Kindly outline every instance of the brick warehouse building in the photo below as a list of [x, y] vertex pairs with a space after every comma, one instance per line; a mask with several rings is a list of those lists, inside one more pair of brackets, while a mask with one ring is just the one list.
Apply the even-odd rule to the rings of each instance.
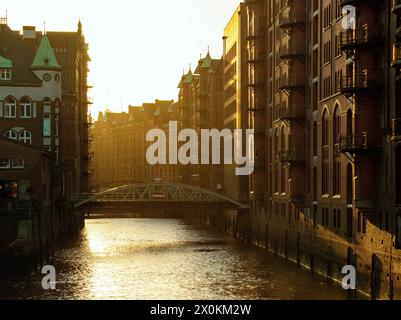
[[[253, 241], [331, 278], [342, 279], [341, 270], [345, 264], [355, 265], [358, 273], [358, 289], [379, 298], [401, 298], [401, 236], [400, 179], [401, 155], [399, 143], [400, 87], [399, 81], [400, 59], [399, 31], [401, 8], [401, 1], [299, 0], [276, 1], [250, 0], [245, 2], [248, 12], [249, 124], [255, 129], [256, 161], [255, 173], [251, 179], [252, 209], [250, 214], [251, 228], [249, 235]], [[343, 10], [355, 10], [355, 30], [343, 29]]]
[[150, 143], [146, 143], [146, 134], [149, 130], [160, 128], [168, 135], [170, 121], [178, 121], [178, 131], [184, 128], [195, 129], [200, 137], [200, 130], [209, 128], [221, 130], [223, 126], [223, 72], [221, 59], [212, 59], [209, 53], [205, 57], [200, 59], [194, 72], [190, 71], [183, 75], [178, 86], [179, 90], [178, 102], [170, 101], [156, 100], [155, 103], [145, 103], [139, 107], [130, 106], [127, 113], [114, 113], [110, 112], [100, 113], [98, 120], [94, 124], [92, 132], [94, 137], [93, 149], [94, 155], [94, 174], [91, 181], [94, 188], [99, 189], [135, 183], [145, 183], [158, 181], [182, 183], [195, 186], [199, 186], [217, 192], [223, 192], [223, 166], [191, 165], [187, 166], [179, 165], [158, 165], [150, 166], [146, 160], [146, 150]]
[[[54, 249], [56, 240], [63, 234], [68, 236], [82, 226], [82, 221], [65, 210], [61, 200], [69, 193], [83, 192], [87, 190], [88, 158], [88, 125], [87, 72], [88, 54], [80, 22], [77, 32], [66, 33], [54, 32], [42, 33], [36, 32], [35, 27], [24, 27], [22, 33], [9, 29], [6, 18], [0, 20], [0, 134], [3, 139], [0, 145], [2, 166], [0, 170], [0, 179], [2, 187], [2, 218], [21, 209], [20, 215], [13, 215], [18, 227], [14, 231], [14, 236], [17, 242], [8, 246], [9, 249], [16, 248], [20, 237], [30, 237], [37, 262], [50, 256]], [[26, 208], [19, 205], [26, 202], [27, 193], [36, 204], [30, 219], [26, 220]], [[41, 176], [46, 169], [50, 179], [45, 183], [41, 183]], [[36, 175], [32, 175], [33, 171], [26, 168], [39, 168]], [[52, 226], [45, 232], [40, 232], [44, 226]], [[24, 227], [24, 221], [31, 223], [31, 227]], [[17, 193], [10, 193], [11, 184]], [[34, 215], [48, 218], [37, 220]], [[11, 140], [13, 144], [6, 143], [5, 138]], [[7, 228], [7, 223], [1, 223], [1, 227]], [[49, 164], [40, 166], [45, 160]], [[25, 244], [24, 249], [30, 247]]]

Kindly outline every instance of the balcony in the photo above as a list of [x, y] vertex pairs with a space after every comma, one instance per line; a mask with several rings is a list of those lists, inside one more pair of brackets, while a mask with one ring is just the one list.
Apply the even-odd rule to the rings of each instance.
[[250, 88], [256, 88], [260, 87], [264, 88], [265, 86], [265, 81], [263, 80], [259, 80], [255, 79], [257, 80], [250, 80], [247, 86]]
[[393, 119], [392, 124], [392, 141], [401, 141], [401, 118], [395, 118], [397, 119]]
[[279, 109], [278, 116], [281, 121], [285, 121], [298, 120], [296, 119], [303, 120], [305, 117], [305, 109], [304, 104], [292, 104], [288, 107], [280, 107]]
[[265, 37], [267, 32], [266, 24], [258, 24], [252, 29], [254, 30], [249, 30], [247, 35], [246, 38], [248, 41], [252, 41], [256, 39], [261, 39]]
[[363, 134], [357, 134], [349, 135], [344, 137], [342, 136], [338, 137], [338, 142], [339, 150], [343, 153], [351, 153], [353, 154], [367, 152], [367, 151], [372, 152], [379, 151], [382, 147], [378, 136], [370, 135], [366, 132], [361, 133]]
[[280, 14], [279, 19], [279, 27], [285, 29], [293, 27], [297, 25], [304, 25], [305, 23], [305, 13], [303, 12], [299, 12], [292, 10], [285, 10]]
[[360, 1], [358, 0], [340, 0], [340, 6], [344, 6], [356, 4], [356, 3]]
[[376, 28], [373, 28], [366, 26], [353, 30], [348, 30], [340, 33], [340, 47], [343, 51], [348, 50], [354, 50], [364, 46], [375, 45], [381, 42], [384, 39], [380, 35], [380, 29]]
[[401, 13], [401, 0], [392, 0], [392, 12], [396, 14], [397, 14]]
[[266, 166], [265, 156], [263, 155], [256, 155], [255, 158], [254, 165], [255, 169], [264, 169]]
[[247, 63], [249, 64], [253, 64], [265, 62], [266, 58], [266, 56], [265, 52], [261, 51], [257, 51], [252, 54], [250, 53], [248, 56]]
[[251, 106], [248, 108], [248, 112], [265, 112], [265, 107], [263, 106]]
[[280, 59], [285, 60], [299, 56], [304, 56], [305, 54], [305, 45], [294, 45], [290, 43], [291, 44], [285, 44], [281, 45], [279, 51], [279, 55]]
[[341, 89], [341, 93], [347, 96], [357, 94], [355, 93], [374, 92], [379, 90], [382, 86], [382, 82], [377, 74], [373, 77], [369, 77], [367, 73], [360, 74], [349, 76], [345, 76], [342, 80], [340, 85]]
[[305, 162], [305, 152], [302, 148], [293, 147], [287, 150], [280, 150], [279, 153], [279, 161], [285, 163], [300, 163]]
[[396, 43], [398, 44], [393, 45], [392, 64], [392, 66], [395, 67], [400, 67], [401, 65], [401, 43]]
[[279, 89], [282, 90], [290, 90], [300, 88], [304, 88], [305, 86], [305, 79], [300, 77], [299, 75], [283, 75], [285, 76], [281, 76], [279, 82]]

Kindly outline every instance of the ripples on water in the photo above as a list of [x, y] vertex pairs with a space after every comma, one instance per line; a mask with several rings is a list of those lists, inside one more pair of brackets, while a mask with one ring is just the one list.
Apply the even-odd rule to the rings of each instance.
[[178, 220], [140, 219], [88, 220], [82, 239], [69, 248], [59, 251], [52, 263], [57, 268], [57, 291], [46, 292], [41, 289], [40, 278], [14, 279], [7, 282], [0, 282], [0, 297], [4, 299], [176, 299], [341, 299], [346, 299], [347, 295], [344, 291], [305, 271], [300, 270], [294, 265], [262, 250], [227, 237], [222, 236], [201, 227], [195, 227]]

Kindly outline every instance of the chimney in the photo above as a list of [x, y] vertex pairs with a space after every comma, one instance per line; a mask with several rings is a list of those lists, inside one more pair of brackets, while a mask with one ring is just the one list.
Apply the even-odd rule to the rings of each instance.
[[32, 26], [23, 26], [23, 39], [36, 39], [36, 27]]

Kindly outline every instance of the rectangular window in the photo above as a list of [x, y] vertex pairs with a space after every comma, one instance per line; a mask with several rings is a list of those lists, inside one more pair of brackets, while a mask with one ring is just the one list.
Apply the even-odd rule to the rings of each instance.
[[16, 105], [13, 103], [5, 103], [5, 108], [4, 112], [5, 118], [16, 118]]
[[13, 158], [12, 161], [12, 168], [15, 169], [23, 169], [24, 167], [24, 159], [18, 158]]
[[50, 115], [46, 114], [43, 117], [43, 136], [46, 137], [51, 137], [51, 119]]
[[0, 69], [0, 80], [11, 80], [11, 69]]
[[23, 118], [31, 118], [31, 104], [29, 103], [21, 103], [20, 106], [20, 117]]
[[11, 166], [10, 159], [0, 159], [0, 169], [10, 169]]

